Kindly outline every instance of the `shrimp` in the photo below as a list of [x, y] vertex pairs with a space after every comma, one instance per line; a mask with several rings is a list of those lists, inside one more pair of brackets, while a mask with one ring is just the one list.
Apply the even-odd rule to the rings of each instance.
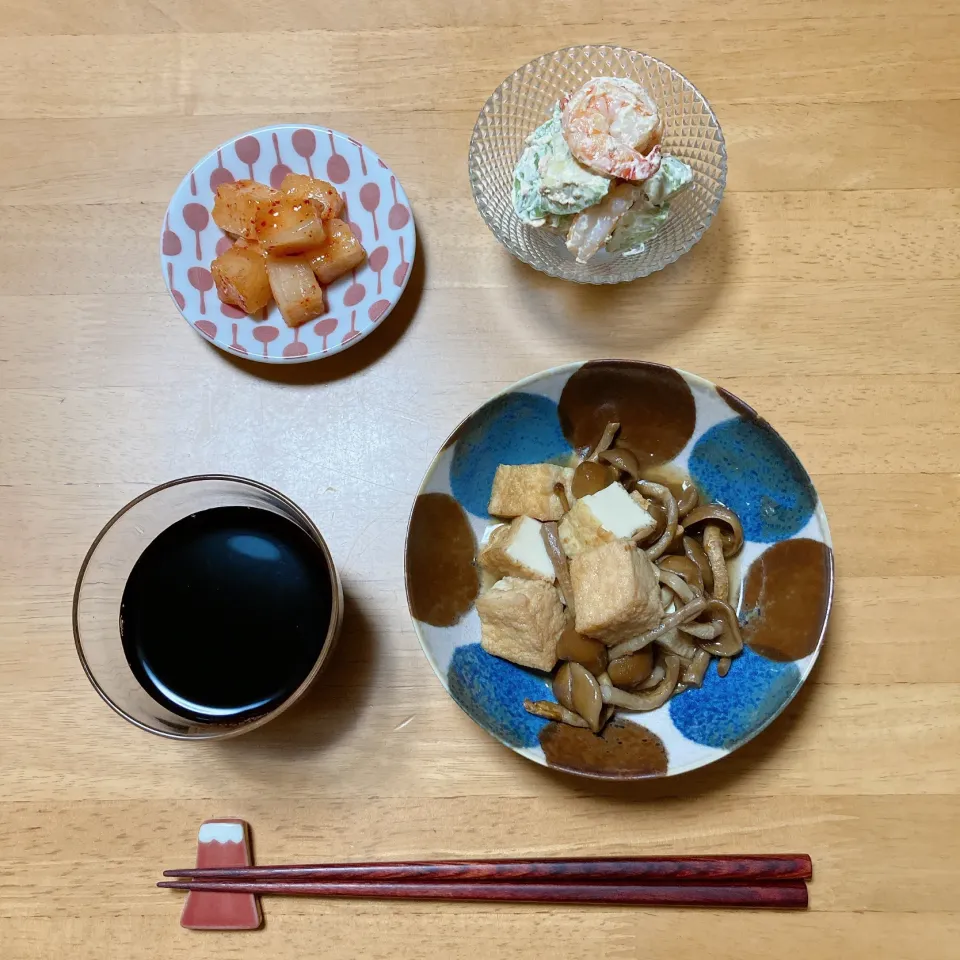
[[574, 158], [595, 173], [632, 181], [644, 181], [658, 171], [660, 163], [659, 141], [662, 131], [661, 120], [655, 104], [643, 87], [630, 80], [618, 78], [597, 78], [587, 82], [576, 92], [561, 100], [563, 134]]
[[571, 224], [567, 237], [566, 246], [576, 257], [577, 262], [585, 263], [598, 252], [605, 243], [621, 219], [639, 198], [643, 196], [642, 187], [636, 183], [625, 182], [613, 187], [602, 201], [578, 213]]

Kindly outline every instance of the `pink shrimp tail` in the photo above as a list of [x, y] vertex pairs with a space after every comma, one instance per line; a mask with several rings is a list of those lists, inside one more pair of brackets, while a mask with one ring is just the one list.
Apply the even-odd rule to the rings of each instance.
[[628, 179], [636, 181], [642, 181], [647, 179], [654, 175], [658, 171], [661, 164], [661, 149], [659, 145], [655, 145], [646, 156], [640, 155], [630, 166], [630, 175]]

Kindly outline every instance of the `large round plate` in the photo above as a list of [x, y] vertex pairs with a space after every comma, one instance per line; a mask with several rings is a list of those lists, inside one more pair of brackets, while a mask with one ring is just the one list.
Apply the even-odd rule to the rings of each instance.
[[[810, 673], [822, 645], [833, 594], [834, 565], [827, 519], [811, 480], [791, 449], [769, 424], [735, 396], [692, 374], [652, 363], [610, 360], [566, 365], [529, 377], [489, 400], [454, 431], [428, 469], [411, 516], [406, 545], [406, 588], [415, 628], [426, 656], [446, 689], [468, 715], [501, 742], [537, 763], [592, 777], [624, 780], [679, 774], [719, 760], [758, 734], [782, 712]], [[577, 445], [596, 441], [606, 420], [618, 420], [663, 477], [691, 475], [707, 500], [724, 502], [741, 516], [747, 542], [731, 567], [731, 582], [747, 647], [721, 679], [713, 661], [701, 689], [690, 689], [652, 713], [621, 714], [599, 737], [584, 730], [545, 721], [525, 713], [522, 699], [554, 699], [547, 674], [525, 669], [486, 653], [480, 646], [480, 625], [474, 604], [479, 584], [473, 560], [478, 539], [491, 519], [486, 510], [496, 466], [566, 459]]]
[[[246, 133], [225, 143], [201, 160], [185, 177], [171, 199], [163, 225], [161, 240], [162, 271], [169, 291], [184, 318], [200, 334], [225, 351], [259, 361], [273, 363], [300, 363], [335, 354], [366, 336], [386, 318], [405, 289], [415, 252], [415, 229], [408, 199], [396, 176], [371, 149], [344, 134], [319, 126], [274, 125]], [[248, 177], [277, 187], [288, 172], [310, 174], [334, 183], [346, 202], [345, 217], [369, 254], [363, 266], [331, 284], [326, 291], [328, 310], [323, 316], [291, 331], [272, 301], [264, 316], [251, 317], [219, 301], [209, 269], [211, 261], [230, 243], [211, 218], [214, 194], [219, 183]]]

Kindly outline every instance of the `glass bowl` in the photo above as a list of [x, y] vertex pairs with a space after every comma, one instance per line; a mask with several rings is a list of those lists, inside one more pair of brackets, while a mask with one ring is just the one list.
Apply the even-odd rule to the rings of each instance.
[[[726, 149], [720, 126], [710, 106], [692, 83], [670, 66], [646, 54], [612, 45], [568, 47], [539, 57], [514, 72], [494, 92], [481, 110], [472, 136], [469, 153], [469, 174], [473, 195], [481, 215], [498, 240], [518, 259], [549, 275], [582, 283], [618, 283], [646, 276], [677, 260], [700, 239], [718, 209], [726, 182]], [[586, 264], [577, 263], [558, 233], [528, 226], [517, 217], [512, 204], [513, 171], [529, 134], [549, 117], [555, 103], [590, 79], [603, 76], [629, 78], [641, 84], [655, 100], [664, 122], [662, 149], [687, 163], [694, 170], [694, 184], [671, 202], [669, 219], [640, 254], [599, 253]]]
[[[120, 715], [145, 731], [180, 740], [215, 740], [229, 738], [259, 727], [283, 712], [304, 695], [322, 669], [336, 643], [342, 621], [343, 597], [339, 578], [325, 540], [308, 516], [283, 494], [255, 481], [225, 475], [206, 475], [178, 479], [150, 489], [123, 507], [103, 528], [87, 552], [78, 575], [73, 602], [73, 630], [78, 655], [89, 680], [103, 700]], [[330, 575], [332, 603], [330, 621], [323, 646], [307, 676], [285, 700], [266, 712], [233, 722], [196, 722], [172, 712], [151, 697], [137, 680], [125, 657], [120, 629], [120, 606], [129, 574], [145, 549], [158, 535], [183, 518], [203, 510], [227, 506], [252, 507], [278, 514], [295, 523], [315, 544]]]

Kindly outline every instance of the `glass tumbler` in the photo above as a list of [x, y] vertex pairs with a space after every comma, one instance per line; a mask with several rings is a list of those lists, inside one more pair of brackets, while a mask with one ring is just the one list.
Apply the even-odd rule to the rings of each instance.
[[[73, 600], [73, 630], [78, 655], [89, 680], [104, 701], [120, 715], [143, 730], [173, 739], [208, 740], [229, 738], [266, 724], [302, 697], [325, 665], [338, 637], [343, 615], [342, 587], [326, 542], [306, 513], [284, 495], [257, 481], [222, 475], [206, 475], [178, 479], [153, 488], [124, 506], [102, 529], [87, 552], [79, 572]], [[324, 642], [309, 674], [285, 700], [268, 711], [239, 721], [196, 721], [175, 714], [153, 699], [139, 684], [127, 662], [120, 631], [120, 606], [128, 576], [146, 547], [169, 526], [198, 511], [227, 506], [247, 506], [270, 511], [292, 521], [317, 545], [330, 576], [332, 601], [330, 621]]]

